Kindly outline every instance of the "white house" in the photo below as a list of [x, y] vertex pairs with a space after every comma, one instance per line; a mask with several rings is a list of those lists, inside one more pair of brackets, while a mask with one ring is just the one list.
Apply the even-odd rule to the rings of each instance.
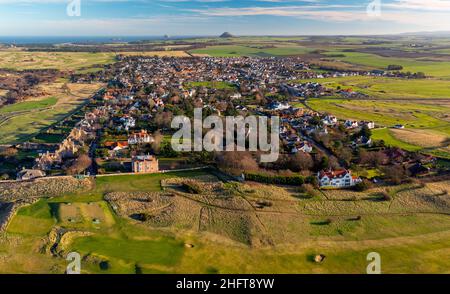
[[313, 150], [313, 145], [306, 141], [304, 141], [298, 149], [300, 151], [307, 153], [311, 153]]
[[375, 129], [375, 122], [371, 121], [365, 121], [360, 124], [365, 125], [370, 129]]
[[347, 120], [346, 120], [344, 124], [345, 127], [349, 129], [353, 128], [357, 128], [359, 125], [357, 121]]
[[136, 132], [131, 134], [128, 138], [128, 144], [130, 145], [143, 144], [148, 143], [152, 143], [154, 142], [154, 138], [145, 130], [141, 130], [140, 132]]
[[341, 170], [332, 171], [334, 170], [320, 171], [318, 174], [319, 186], [322, 188], [345, 188], [352, 187], [361, 182], [360, 178], [352, 176], [352, 174], [350, 170], [343, 169]]
[[322, 119], [323, 124], [326, 125], [333, 125], [337, 124], [338, 121], [336, 117], [334, 116], [327, 115], [324, 119]]
[[123, 128], [128, 131], [130, 128], [134, 128], [136, 124], [136, 122], [134, 118], [130, 116], [125, 116], [120, 119], [120, 120], [123, 125]]
[[232, 99], [241, 99], [242, 97], [243, 96], [239, 93], [236, 93], [232, 95], [231, 94], [230, 99], [234, 100]]

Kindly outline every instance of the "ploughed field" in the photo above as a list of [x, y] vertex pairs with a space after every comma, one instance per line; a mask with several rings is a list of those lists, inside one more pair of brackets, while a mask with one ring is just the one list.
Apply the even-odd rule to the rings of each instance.
[[[14, 199], [8, 198], [10, 188], [18, 191], [17, 186], [4, 187], [0, 198], [5, 203], [0, 207], [9, 207], [6, 203], [17, 205], [17, 209], [9, 210], [11, 220], [0, 237], [0, 272], [46, 272], [61, 273], [65, 271], [67, 253], [75, 251], [82, 255], [82, 271], [86, 273], [345, 273], [364, 273], [367, 265], [366, 257], [369, 252], [380, 252], [382, 259], [382, 270], [386, 273], [448, 273], [450, 248], [450, 202], [448, 182], [428, 183], [424, 185], [415, 183], [392, 187], [377, 187], [365, 192], [341, 191], [324, 191], [310, 195], [304, 193], [297, 187], [272, 186], [250, 182], [243, 183], [221, 182], [210, 169], [202, 171], [147, 175], [100, 177], [95, 180], [66, 178], [57, 182], [38, 181], [34, 185], [22, 190], [26, 197], [17, 192]], [[315, 263], [314, 258], [318, 253], [327, 256], [322, 263]], [[386, 193], [390, 194], [389, 201], [381, 196]], [[45, 190], [39, 190], [38, 185], [45, 185]]]

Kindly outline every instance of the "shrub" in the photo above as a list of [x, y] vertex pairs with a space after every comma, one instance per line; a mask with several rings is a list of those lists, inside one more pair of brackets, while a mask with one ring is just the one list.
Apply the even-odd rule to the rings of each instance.
[[391, 201], [392, 199], [392, 198], [389, 194], [388, 192], [382, 192], [381, 195], [381, 200], [386, 201]]
[[319, 194], [320, 194], [318, 190], [316, 190], [312, 184], [304, 184], [302, 187], [303, 190], [308, 196], [313, 197], [319, 196]]
[[182, 188], [186, 191], [191, 194], [200, 194], [202, 193], [202, 189], [200, 185], [197, 183], [193, 181], [186, 181], [182, 183]]
[[368, 180], [365, 179], [355, 185], [353, 189], [360, 192], [365, 191], [371, 188], [372, 188], [372, 182], [371, 182]]
[[301, 186], [302, 185], [306, 182], [308, 178], [305, 179], [303, 176], [297, 175], [286, 176], [280, 175], [269, 175], [253, 173], [245, 173], [245, 179], [251, 181], [270, 184], [291, 185], [297, 185]]

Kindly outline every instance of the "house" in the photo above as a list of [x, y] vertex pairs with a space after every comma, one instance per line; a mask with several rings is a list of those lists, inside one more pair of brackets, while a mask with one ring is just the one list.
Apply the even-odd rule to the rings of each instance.
[[116, 142], [105, 142], [104, 146], [111, 150], [115, 151], [119, 151], [125, 149], [129, 147], [129, 143], [126, 141], [120, 141]]
[[352, 176], [352, 172], [349, 170], [344, 169], [340, 170], [332, 171], [334, 170], [320, 171], [318, 174], [319, 186], [322, 188], [345, 188], [352, 187], [361, 182], [360, 178]]
[[239, 93], [236, 93], [232, 95], [231, 94], [230, 99], [234, 100], [235, 99], [241, 99], [242, 97], [243, 96]]
[[132, 169], [133, 173], [157, 173], [159, 170], [159, 164], [158, 160], [155, 156], [149, 155], [145, 155], [143, 156], [134, 156], [132, 159]]
[[428, 174], [431, 170], [429, 167], [427, 167], [420, 163], [416, 163], [408, 168], [408, 170], [412, 176], [420, 176]]
[[327, 115], [324, 119], [322, 119], [323, 124], [326, 125], [333, 125], [337, 124], [338, 121], [336, 117], [334, 116]]
[[290, 108], [290, 105], [288, 103], [272, 102], [267, 106], [267, 109], [272, 110], [285, 110]]
[[42, 177], [45, 177], [46, 175], [44, 171], [35, 169], [24, 169], [18, 173], [17, 176], [17, 180], [29, 180]]
[[347, 120], [346, 120], [344, 124], [344, 126], [348, 129], [357, 128], [359, 125], [357, 121]]
[[313, 147], [312, 144], [306, 141], [305, 141], [299, 146], [298, 150], [303, 152], [306, 153], [310, 153], [313, 151]]
[[136, 122], [134, 118], [130, 116], [125, 116], [119, 119], [122, 124], [124, 129], [128, 131], [130, 128], [134, 128], [136, 124]]
[[367, 128], [369, 129], [375, 129], [375, 122], [371, 121], [364, 121], [360, 123], [362, 124], [361, 125], [369, 127]]
[[372, 139], [364, 136], [360, 136], [360, 137], [356, 139], [356, 140], [352, 142], [352, 147], [361, 147], [365, 146], [370, 147], [372, 146]]
[[149, 134], [147, 130], [142, 130], [139, 132], [135, 132], [131, 134], [128, 138], [128, 144], [130, 145], [143, 144], [148, 143], [152, 143], [154, 142], [154, 138]]

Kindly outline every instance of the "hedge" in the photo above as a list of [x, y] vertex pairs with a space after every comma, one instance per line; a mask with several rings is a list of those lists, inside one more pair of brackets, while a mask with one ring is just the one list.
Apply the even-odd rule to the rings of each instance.
[[305, 177], [298, 175], [289, 176], [275, 175], [269, 175], [253, 173], [244, 173], [245, 177], [246, 180], [251, 181], [270, 184], [293, 185], [302, 185], [306, 183], [314, 183], [314, 181], [313, 177]]

